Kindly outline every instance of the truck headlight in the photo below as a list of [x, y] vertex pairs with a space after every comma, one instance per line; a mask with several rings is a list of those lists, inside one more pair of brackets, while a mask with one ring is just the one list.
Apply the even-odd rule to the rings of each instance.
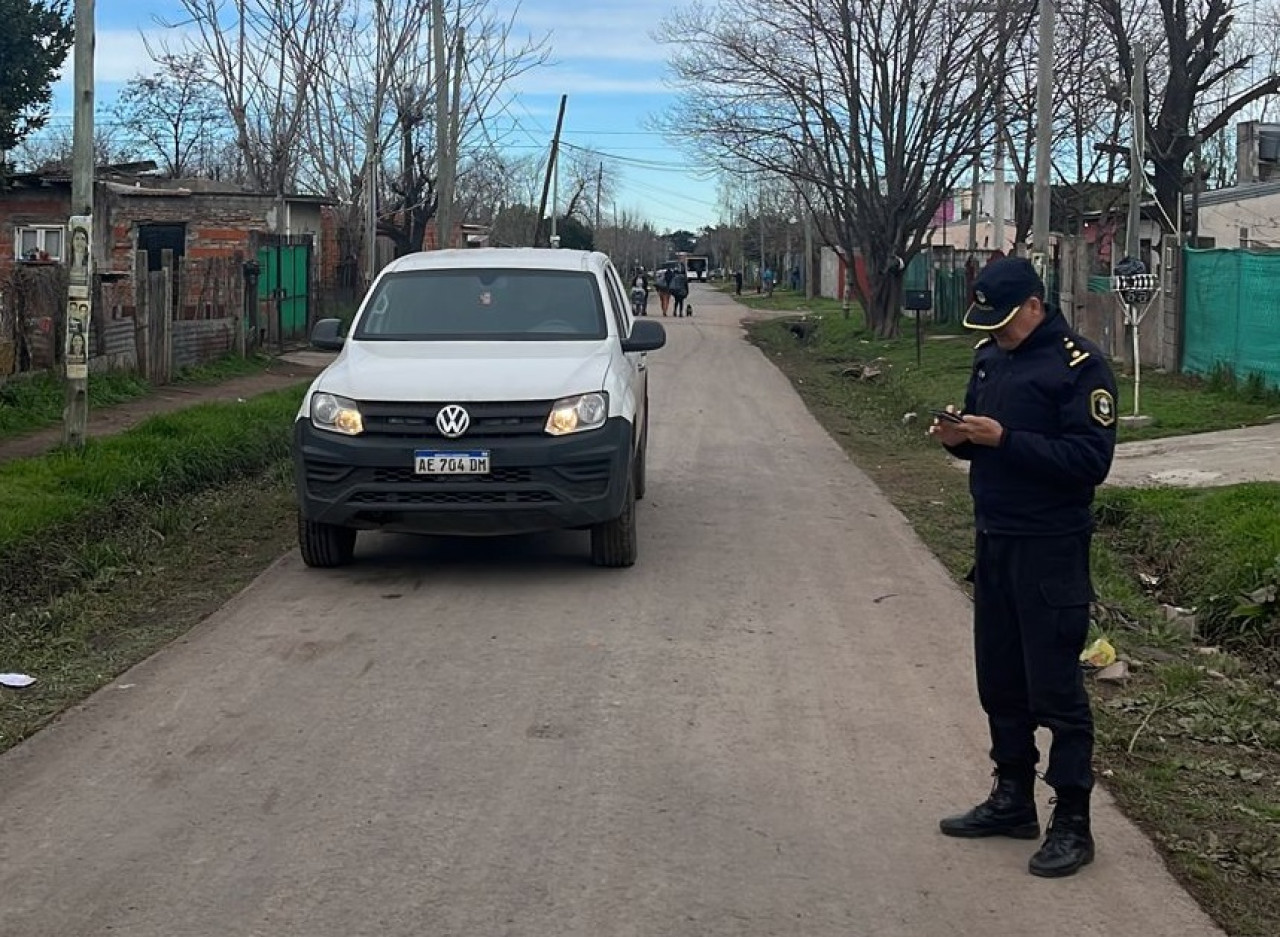
[[318, 429], [354, 436], [360, 434], [363, 430], [362, 418], [357, 405], [354, 401], [333, 394], [317, 393], [312, 396], [310, 409], [312, 425]]
[[607, 396], [603, 393], [593, 393], [561, 399], [554, 404], [546, 424], [545, 431], [552, 436], [561, 436], [596, 429], [605, 424], [608, 414]]

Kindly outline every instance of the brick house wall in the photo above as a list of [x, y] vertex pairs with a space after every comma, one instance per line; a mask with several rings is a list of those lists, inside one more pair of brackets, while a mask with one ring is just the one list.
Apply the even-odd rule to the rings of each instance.
[[[270, 195], [212, 190], [217, 183], [206, 181], [176, 182], [141, 176], [102, 173], [95, 188], [94, 243], [97, 271], [104, 276], [95, 316], [105, 335], [105, 345], [90, 344], [114, 367], [133, 363], [131, 347], [136, 298], [135, 261], [140, 236], [151, 225], [180, 225], [179, 291], [174, 310], [176, 321], [226, 319], [240, 312], [245, 295], [244, 262], [255, 258], [259, 242], [275, 229], [280, 202]], [[15, 231], [19, 226], [64, 225], [70, 212], [70, 178], [56, 172], [15, 177], [8, 186], [0, 186], [0, 304], [5, 283], [17, 265]], [[297, 220], [313, 238], [314, 283], [334, 280], [340, 256], [335, 212], [321, 199], [302, 197], [288, 200], [287, 218]], [[221, 354], [231, 347], [229, 326], [194, 330], [175, 351], [175, 365], [187, 364], [193, 354]], [[49, 334], [55, 333], [62, 313], [55, 307], [40, 316], [49, 320]]]
[[26, 226], [56, 225], [65, 224], [70, 211], [70, 199], [69, 190], [51, 189], [15, 189], [5, 194], [0, 202], [0, 281], [4, 280], [17, 263], [15, 238], [17, 229]]

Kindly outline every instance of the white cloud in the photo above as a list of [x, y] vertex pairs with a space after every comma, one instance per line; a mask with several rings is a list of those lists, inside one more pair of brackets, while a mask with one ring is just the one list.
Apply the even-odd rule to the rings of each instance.
[[544, 67], [522, 75], [513, 84], [513, 91], [522, 94], [568, 94], [572, 96], [635, 96], [669, 94], [670, 90], [660, 78], [644, 76], [630, 78], [600, 74], [582, 69], [563, 67]]
[[[155, 66], [147, 49], [147, 43], [158, 53], [164, 46], [176, 50], [181, 48], [185, 35], [181, 30], [157, 28], [144, 30], [136, 29], [108, 29], [97, 30], [94, 57], [95, 82], [102, 84], [122, 84], [140, 73], [145, 74], [154, 70]], [[63, 66], [62, 79], [70, 84], [72, 76], [72, 66], [73, 56], [69, 55]]]
[[[119, 87], [137, 75], [152, 73], [156, 67], [148, 52], [147, 45], [159, 53], [164, 46], [176, 50], [181, 48], [185, 35], [182, 30], [157, 28], [147, 29], [107, 28], [97, 30], [94, 55], [95, 105], [99, 107], [112, 101]], [[73, 55], [69, 55], [62, 66], [59, 79], [52, 85], [54, 114], [70, 114], [73, 98]]]
[[553, 58], [558, 61], [611, 61], [648, 62], [660, 67], [667, 57], [669, 49], [651, 37], [660, 32], [671, 8], [667, 2], [632, 0], [611, 3], [607, 0], [596, 0], [568, 11], [569, 0], [535, 0], [522, 4], [515, 17], [516, 28], [536, 38], [548, 36]]

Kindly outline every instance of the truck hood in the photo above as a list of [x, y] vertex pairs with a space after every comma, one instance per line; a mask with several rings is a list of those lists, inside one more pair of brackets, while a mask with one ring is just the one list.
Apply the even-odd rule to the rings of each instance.
[[336, 360], [318, 377], [312, 389], [359, 400], [397, 402], [467, 402], [513, 400], [547, 400], [604, 389], [611, 356], [606, 340], [593, 342], [348, 342]]

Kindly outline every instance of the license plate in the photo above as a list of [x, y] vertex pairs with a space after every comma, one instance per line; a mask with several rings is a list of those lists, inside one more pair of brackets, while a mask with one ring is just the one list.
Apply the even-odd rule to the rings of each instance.
[[414, 466], [415, 474], [424, 475], [475, 475], [488, 474], [490, 470], [490, 454], [486, 451], [443, 451], [417, 450], [414, 454]]

